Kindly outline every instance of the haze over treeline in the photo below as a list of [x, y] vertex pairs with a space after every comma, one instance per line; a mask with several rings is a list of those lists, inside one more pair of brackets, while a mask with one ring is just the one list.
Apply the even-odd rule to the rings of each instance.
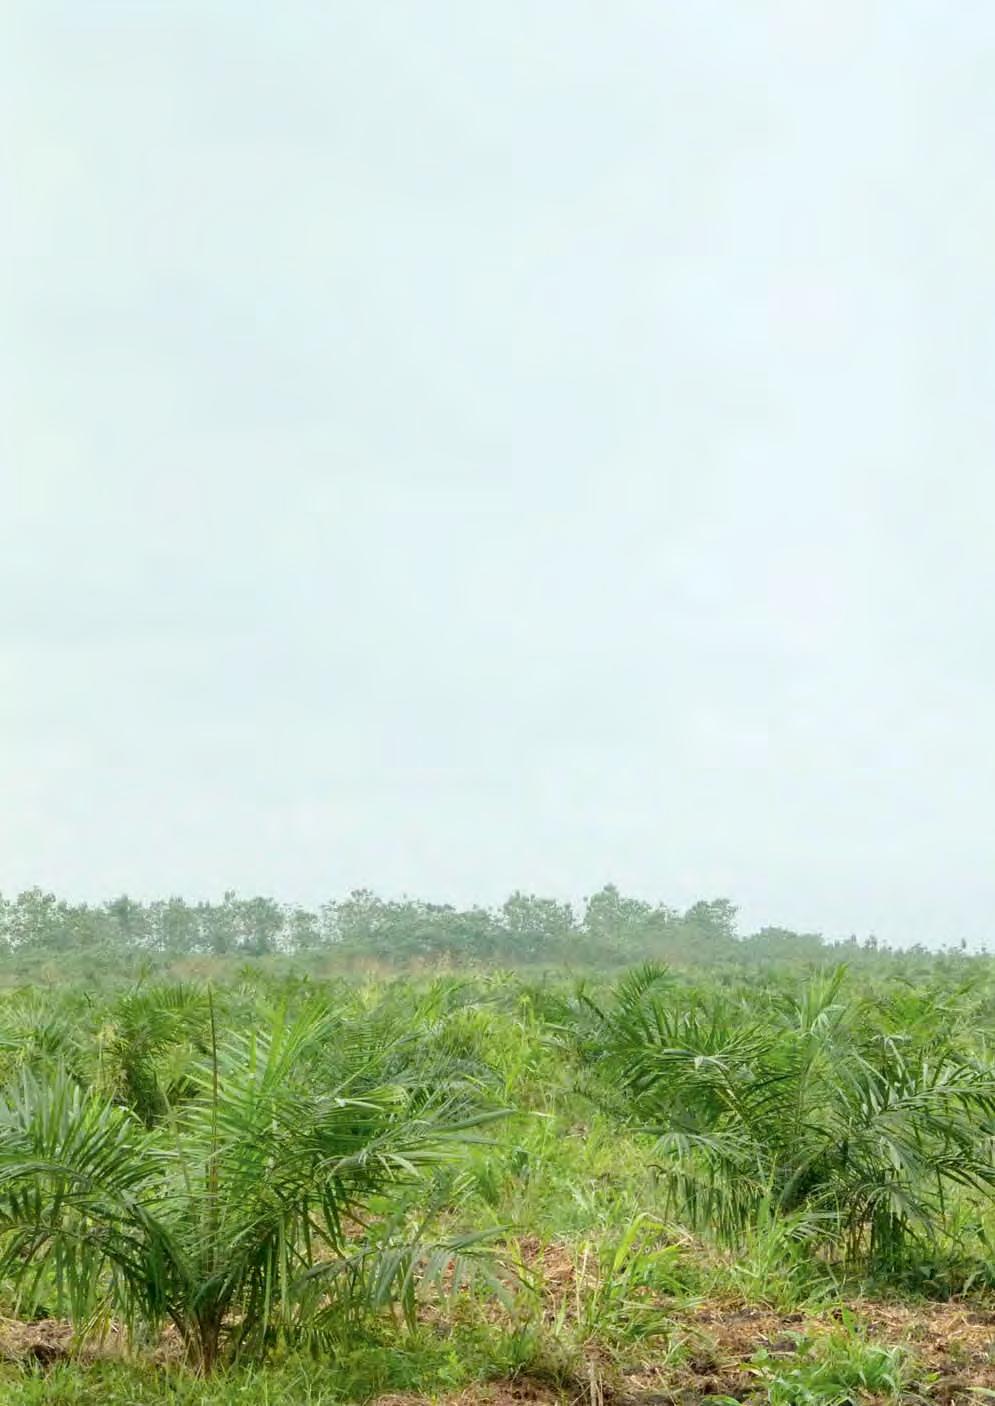
[[73, 903], [37, 888], [0, 901], [0, 957], [22, 962], [65, 957], [76, 963], [103, 963], [117, 955], [174, 958], [199, 955], [215, 957], [330, 956], [402, 966], [415, 962], [539, 964], [612, 967], [651, 959], [699, 964], [737, 955], [761, 959], [819, 960], [881, 950], [875, 938], [828, 943], [821, 935], [768, 926], [751, 933], [741, 929], [735, 904], [724, 898], [700, 900], [683, 910], [625, 895], [609, 883], [577, 905], [516, 890], [501, 905], [461, 907], [411, 898], [389, 899], [361, 889], [312, 909], [262, 896], [241, 897], [229, 890], [220, 902], [189, 902], [177, 896], [142, 903], [123, 895], [102, 903]]

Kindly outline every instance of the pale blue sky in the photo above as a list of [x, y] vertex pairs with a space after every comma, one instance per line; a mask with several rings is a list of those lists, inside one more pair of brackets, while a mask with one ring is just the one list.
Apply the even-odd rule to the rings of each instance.
[[0, 889], [39, 884], [72, 895], [217, 895], [227, 886], [310, 902], [357, 885], [463, 900], [499, 900], [514, 886], [577, 897], [606, 881], [677, 904], [724, 893], [742, 903], [746, 925], [774, 922], [903, 938], [995, 938], [995, 180], [995, 10], [985, 3], [616, 0], [217, 3], [12, 0], [0, 20], [1, 222]]

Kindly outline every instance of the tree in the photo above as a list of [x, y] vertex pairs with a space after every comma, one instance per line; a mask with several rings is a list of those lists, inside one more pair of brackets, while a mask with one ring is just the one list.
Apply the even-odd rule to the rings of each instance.
[[636, 947], [644, 936], [652, 911], [651, 906], [640, 900], [624, 897], [614, 884], [608, 884], [586, 900], [582, 926], [586, 935], [596, 943], [600, 956], [614, 956]]
[[509, 946], [514, 955], [526, 958], [546, 957], [553, 960], [563, 954], [575, 932], [575, 921], [572, 905], [551, 899], [515, 891], [505, 902], [500, 911], [502, 924], [509, 939]]
[[683, 921], [685, 925], [695, 930], [695, 935], [710, 941], [731, 941], [735, 939], [736, 929], [737, 908], [729, 899], [720, 899], [698, 902], [691, 906], [684, 915]]
[[259, 896], [246, 900], [231, 900], [234, 911], [234, 927], [237, 934], [237, 950], [256, 956], [265, 955], [276, 950], [285, 922], [284, 912], [278, 903], [271, 899]]
[[198, 952], [204, 944], [201, 928], [201, 912], [190, 906], [182, 897], [175, 896], [155, 903], [151, 906], [150, 923], [156, 947], [161, 951], [173, 954]]
[[147, 914], [143, 905], [132, 900], [125, 893], [105, 905], [105, 911], [116, 927], [121, 944], [126, 947], [145, 946], [147, 941]]

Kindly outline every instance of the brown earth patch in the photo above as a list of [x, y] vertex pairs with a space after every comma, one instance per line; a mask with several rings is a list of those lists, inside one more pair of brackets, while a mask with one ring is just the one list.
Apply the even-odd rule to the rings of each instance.
[[[689, 1345], [702, 1341], [712, 1349], [720, 1374], [745, 1377], [738, 1391], [725, 1386], [724, 1393], [745, 1400], [739, 1393], [751, 1380], [742, 1367], [761, 1347], [773, 1356], [791, 1357], [801, 1336], [817, 1338], [839, 1330], [845, 1317], [881, 1346], [904, 1346], [926, 1382], [925, 1399], [946, 1405], [980, 1400], [976, 1390], [995, 1392], [995, 1311], [984, 1306], [959, 1303], [911, 1304], [858, 1300], [848, 1304], [845, 1316], [840, 1308], [817, 1314], [782, 1313], [745, 1306], [703, 1304], [694, 1310], [675, 1313], [675, 1321], [687, 1332]], [[693, 1348], [684, 1367], [693, 1369], [697, 1360]], [[655, 1374], [651, 1370], [643, 1384], [649, 1388]]]
[[377, 1398], [375, 1406], [551, 1406], [564, 1400], [564, 1394], [545, 1384], [526, 1377], [511, 1380], [477, 1384], [458, 1392], [436, 1397], [398, 1393]]
[[[127, 1338], [121, 1326], [112, 1322], [100, 1335], [93, 1334], [80, 1345], [69, 1320], [45, 1319], [34, 1322], [0, 1319], [0, 1361], [23, 1363], [34, 1361], [43, 1366], [70, 1359], [88, 1361], [125, 1356], [128, 1351]], [[173, 1327], [167, 1325], [156, 1345], [148, 1350], [149, 1359], [160, 1364], [182, 1362], [185, 1356], [181, 1339]]]
[[[841, 1329], [845, 1318], [883, 1346], [903, 1346], [923, 1376], [925, 1399], [949, 1406], [983, 1399], [977, 1392], [995, 1392], [995, 1305], [983, 1302], [910, 1303], [881, 1300], [851, 1300], [845, 1307], [809, 1313], [779, 1311], [742, 1302], [715, 1300], [691, 1306], [660, 1304], [673, 1324], [672, 1338], [685, 1343], [684, 1361], [671, 1360], [655, 1368], [651, 1362], [628, 1371], [616, 1400], [646, 1405], [697, 1402], [711, 1394], [746, 1400], [759, 1389], [757, 1381], [746, 1369], [746, 1363], [761, 1348], [773, 1357], [792, 1357], [800, 1337], [819, 1337]], [[536, 1237], [524, 1237], [516, 1244], [525, 1278], [534, 1280], [542, 1292], [544, 1316], [549, 1320], [571, 1304], [581, 1283], [596, 1267], [590, 1263], [585, 1271], [574, 1248], [560, 1244], [544, 1244]]]
[[[72, 1325], [63, 1320], [43, 1320], [36, 1322], [24, 1322], [0, 1319], [0, 1360], [24, 1362], [33, 1360], [44, 1366], [77, 1355]], [[123, 1350], [119, 1334], [111, 1328], [103, 1344], [88, 1343], [87, 1356], [114, 1355]]]

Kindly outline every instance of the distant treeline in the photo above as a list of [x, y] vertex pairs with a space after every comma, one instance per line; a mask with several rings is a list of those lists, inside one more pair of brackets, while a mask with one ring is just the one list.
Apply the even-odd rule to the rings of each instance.
[[683, 911], [631, 898], [609, 884], [578, 906], [516, 891], [499, 908], [460, 908], [413, 899], [385, 900], [364, 889], [311, 910], [262, 897], [243, 898], [229, 891], [220, 903], [188, 902], [178, 897], [143, 903], [124, 896], [100, 904], [73, 904], [36, 888], [0, 902], [0, 956], [31, 962], [69, 956], [108, 959], [117, 954], [179, 957], [193, 955], [261, 957], [271, 955], [331, 955], [403, 965], [428, 960], [516, 965], [540, 963], [611, 967], [649, 959], [693, 962], [734, 956], [799, 959], [876, 947], [875, 941], [826, 944], [820, 936], [771, 927], [743, 937], [737, 931], [737, 907], [727, 899], [700, 901]]

